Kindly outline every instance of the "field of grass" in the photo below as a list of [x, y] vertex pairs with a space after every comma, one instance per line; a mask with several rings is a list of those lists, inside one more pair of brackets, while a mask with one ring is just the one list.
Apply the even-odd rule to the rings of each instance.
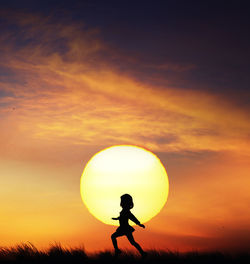
[[196, 252], [182, 253], [167, 251], [149, 251], [147, 257], [143, 259], [139, 256], [130, 252], [125, 252], [118, 257], [115, 257], [111, 251], [101, 251], [95, 254], [87, 254], [82, 248], [64, 248], [59, 244], [50, 247], [48, 250], [44, 251], [39, 250], [31, 244], [27, 243], [8, 248], [4, 247], [0, 248], [0, 263], [67, 263], [87, 263], [91, 264], [104, 263], [120, 263], [124, 264], [126, 263], [130, 264], [137, 263], [153, 263], [182, 264], [199, 264], [215, 264], [223, 263], [228, 264], [232, 263], [239, 264], [250, 263], [250, 253], [232, 254], [224, 254], [219, 252], [203, 253]]

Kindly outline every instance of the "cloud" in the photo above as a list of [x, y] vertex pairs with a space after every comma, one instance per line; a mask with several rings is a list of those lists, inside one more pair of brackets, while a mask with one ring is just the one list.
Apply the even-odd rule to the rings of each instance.
[[[115, 55], [110, 48], [98, 39], [98, 31], [86, 29], [84, 25], [68, 24], [56, 21], [51, 17], [45, 17], [15, 13], [4, 17], [8, 23], [14, 24], [18, 30], [8, 30], [0, 39], [2, 49], [1, 54], [3, 59], [0, 66], [5, 69], [5, 75], [0, 78], [1, 94], [0, 99], [0, 116], [5, 135], [1, 137], [4, 145], [15, 138], [22, 138], [31, 144], [45, 144], [91, 145], [134, 144], [144, 146], [154, 151], [168, 152], [199, 151], [238, 151], [249, 155], [249, 117], [242, 111], [234, 107], [222, 97], [198, 90], [186, 90], [164, 86], [159, 86], [146, 83], [118, 70], [106, 57]], [[174, 69], [179, 71], [188, 70], [194, 67], [174, 65]], [[12, 138], [8, 138], [9, 130], [15, 131]], [[166, 64], [163, 68], [173, 67]]]
[[197, 67], [193, 64], [189, 64], [171, 63], [166, 63], [164, 64], [157, 64], [145, 65], [145, 67], [146, 67], [159, 70], [165, 71], [180, 72], [184, 72], [192, 70], [196, 68]]
[[225, 231], [217, 231], [217, 234], [213, 236], [209, 236], [189, 235], [174, 233], [166, 233], [151, 231], [150, 234], [150, 242], [145, 235], [142, 236], [147, 246], [152, 248], [157, 242], [158, 249], [166, 250], [166, 248], [173, 251], [177, 249], [182, 252], [195, 251], [213, 252], [217, 252], [219, 251], [223, 252], [234, 253], [249, 252], [249, 247], [248, 247], [250, 240], [250, 234], [249, 230], [231, 230], [223, 230]]

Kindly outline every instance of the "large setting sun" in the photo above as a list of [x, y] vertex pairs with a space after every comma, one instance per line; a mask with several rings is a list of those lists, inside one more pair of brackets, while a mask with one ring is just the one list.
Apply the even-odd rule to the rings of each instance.
[[83, 172], [80, 185], [82, 198], [84, 202], [91, 214], [104, 223], [112, 225], [117, 225], [118, 223], [110, 218], [119, 215], [120, 207], [120, 196], [126, 193], [132, 195], [134, 202], [134, 206], [133, 210], [141, 222], [145, 223], [160, 212], [167, 200], [169, 187], [168, 178], [166, 171], [160, 160], [152, 152], [137, 146], [121, 145], [107, 148], [99, 152], [92, 157], [87, 164]]

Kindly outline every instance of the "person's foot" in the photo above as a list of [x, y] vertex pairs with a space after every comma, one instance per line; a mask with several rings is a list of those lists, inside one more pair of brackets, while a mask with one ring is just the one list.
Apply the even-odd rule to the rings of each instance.
[[148, 253], [144, 251], [142, 251], [141, 254], [141, 256], [143, 259], [147, 257]]
[[123, 252], [119, 249], [115, 249], [115, 256], [117, 256], [121, 254]]

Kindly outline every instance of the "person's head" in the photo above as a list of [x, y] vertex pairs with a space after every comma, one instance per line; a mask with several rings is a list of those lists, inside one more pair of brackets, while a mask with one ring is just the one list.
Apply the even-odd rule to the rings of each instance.
[[121, 201], [120, 206], [125, 209], [132, 209], [134, 205], [133, 202], [132, 196], [128, 194], [125, 194], [121, 196]]

